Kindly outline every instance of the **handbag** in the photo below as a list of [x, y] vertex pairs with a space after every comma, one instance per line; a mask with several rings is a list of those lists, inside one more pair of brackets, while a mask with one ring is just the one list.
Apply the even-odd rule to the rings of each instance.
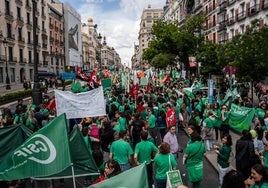
[[183, 184], [180, 172], [179, 170], [172, 170], [171, 160], [170, 157], [171, 156], [169, 153], [169, 170], [170, 171], [166, 172], [167, 178], [166, 188], [176, 188], [180, 185], [184, 185]]

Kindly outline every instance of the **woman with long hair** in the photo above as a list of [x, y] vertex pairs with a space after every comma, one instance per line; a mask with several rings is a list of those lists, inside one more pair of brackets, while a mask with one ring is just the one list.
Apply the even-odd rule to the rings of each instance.
[[224, 175], [226, 174], [228, 170], [230, 165], [230, 161], [229, 160], [231, 152], [232, 140], [231, 135], [227, 134], [226, 134], [222, 136], [221, 140], [222, 146], [219, 146], [221, 147], [215, 145], [214, 148], [217, 155], [217, 162], [218, 166], [219, 176], [220, 185], [222, 185]]
[[268, 177], [265, 171], [265, 169], [263, 165], [259, 164], [255, 164], [251, 169], [251, 174], [247, 180], [245, 180], [246, 187], [249, 188], [267, 188], [268, 186]]

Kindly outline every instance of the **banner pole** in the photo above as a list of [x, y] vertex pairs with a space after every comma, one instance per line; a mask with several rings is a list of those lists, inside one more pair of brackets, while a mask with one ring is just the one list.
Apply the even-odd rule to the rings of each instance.
[[75, 178], [74, 173], [74, 168], [72, 163], [71, 167], [72, 171], [73, 183], [73, 187], [76, 188]]

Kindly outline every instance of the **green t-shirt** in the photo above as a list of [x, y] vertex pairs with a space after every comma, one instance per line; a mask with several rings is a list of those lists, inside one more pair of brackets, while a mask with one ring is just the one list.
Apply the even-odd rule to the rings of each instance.
[[118, 125], [119, 123], [120, 130], [127, 130], [127, 125], [126, 118], [122, 117], [121, 116], [118, 120]]
[[113, 159], [117, 161], [120, 164], [125, 164], [129, 163], [128, 157], [132, 155], [133, 153], [133, 151], [129, 143], [121, 139], [114, 141], [111, 145], [110, 152], [113, 156]]
[[171, 167], [174, 168], [177, 166], [177, 163], [173, 155], [169, 154], [164, 154], [160, 153], [158, 154], [157, 154], [154, 160], [154, 165], [156, 168], [156, 172], [155, 177], [158, 181], [159, 180], [167, 179], [166, 172], [170, 171], [169, 158], [170, 155], [170, 159]]
[[267, 182], [263, 182], [265, 183], [262, 183], [262, 185], [255, 185], [255, 184], [250, 186], [250, 188], [268, 188], [268, 183]]
[[152, 142], [148, 141], [142, 141], [138, 143], [135, 148], [135, 154], [137, 154], [138, 158], [137, 158], [139, 163], [144, 163], [145, 161], [147, 165], [148, 164], [151, 162], [151, 157], [153, 152], [157, 152], [158, 149]]
[[215, 119], [214, 123], [215, 121], [214, 126], [216, 127], [220, 127], [220, 126], [222, 123], [222, 119], [221, 115], [222, 117], [221, 110], [220, 109], [217, 109], [213, 110], [213, 111], [216, 116]]
[[217, 162], [222, 168], [226, 168], [229, 167], [229, 160], [231, 152], [231, 147], [229, 146], [223, 145], [223, 146], [219, 148], [219, 153], [217, 157]]
[[151, 114], [148, 120], [149, 129], [150, 128], [154, 128], [156, 125], [156, 117], [152, 114]]
[[203, 161], [203, 156], [206, 150], [205, 147], [203, 143], [198, 141], [194, 141], [196, 142], [192, 142], [186, 147], [185, 152], [185, 154], [187, 154], [186, 166], [192, 166], [197, 164]]

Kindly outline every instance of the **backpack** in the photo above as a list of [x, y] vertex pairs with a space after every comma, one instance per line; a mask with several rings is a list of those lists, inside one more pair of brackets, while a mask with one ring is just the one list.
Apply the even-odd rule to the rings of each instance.
[[91, 131], [90, 135], [95, 138], [99, 139], [99, 129], [97, 124], [93, 123], [91, 126]]

